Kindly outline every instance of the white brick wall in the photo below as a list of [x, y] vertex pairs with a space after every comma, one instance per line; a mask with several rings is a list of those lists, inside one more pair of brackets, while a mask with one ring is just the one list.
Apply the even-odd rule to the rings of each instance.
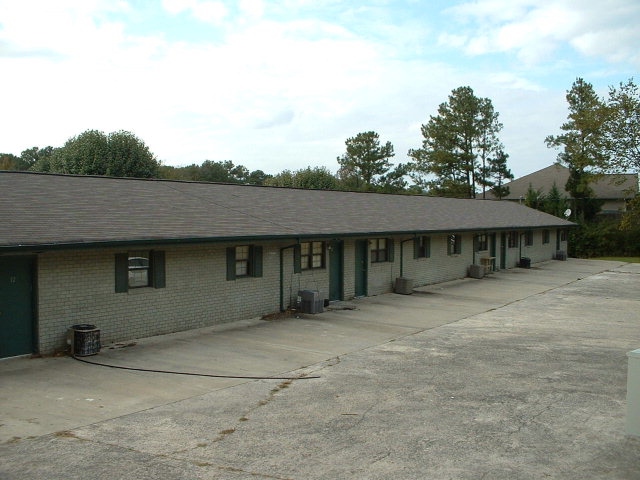
[[[166, 271], [166, 288], [133, 288], [125, 293], [115, 293], [115, 253], [126, 253], [126, 249], [59, 251], [44, 252], [38, 255], [37, 292], [39, 353], [48, 354], [65, 348], [67, 330], [71, 325], [83, 323], [95, 324], [100, 330], [103, 344], [197, 328], [277, 312], [280, 306], [280, 252], [282, 247], [290, 246], [292, 242], [263, 243], [263, 278], [244, 277], [231, 281], [226, 281], [226, 249], [230, 244], [168, 246], [153, 248], [165, 251]], [[464, 234], [461, 255], [447, 255], [446, 235], [431, 236], [431, 258], [413, 259], [413, 241], [404, 242], [402, 256], [400, 242], [409, 237], [396, 237], [394, 262], [368, 263], [368, 295], [375, 295], [392, 291], [395, 278], [400, 275], [400, 261], [403, 257], [403, 276], [413, 279], [418, 286], [466, 277], [468, 267], [473, 261], [473, 234]], [[318, 290], [327, 298], [329, 290], [329, 257], [327, 252], [327, 268], [293, 272], [293, 248], [283, 249], [283, 295], [285, 308], [295, 304], [299, 290]], [[352, 298], [355, 293], [355, 238], [344, 240], [344, 299]], [[534, 246], [522, 248], [522, 254], [536, 262], [551, 259], [556, 249], [555, 229], [548, 244], [542, 245], [542, 232], [534, 232]], [[507, 250], [507, 268], [516, 266], [519, 248]], [[499, 252], [499, 233], [496, 246]], [[566, 241], [561, 248], [566, 250]]]

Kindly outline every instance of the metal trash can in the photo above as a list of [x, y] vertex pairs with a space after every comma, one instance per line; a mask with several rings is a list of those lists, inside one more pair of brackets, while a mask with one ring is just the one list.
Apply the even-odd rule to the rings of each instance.
[[531, 259], [527, 257], [521, 257], [519, 263], [519, 267], [522, 268], [530, 268], [531, 264]]
[[96, 355], [100, 349], [100, 330], [94, 325], [84, 324], [70, 326], [68, 340], [72, 356], [85, 356]]
[[395, 281], [394, 292], [400, 294], [409, 295], [413, 293], [414, 280], [403, 277], [397, 277]]

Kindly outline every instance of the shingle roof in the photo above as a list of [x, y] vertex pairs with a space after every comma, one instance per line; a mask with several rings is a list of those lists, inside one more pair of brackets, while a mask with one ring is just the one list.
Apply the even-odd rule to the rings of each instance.
[[[543, 193], [548, 193], [555, 183], [562, 193], [568, 196], [565, 190], [565, 186], [569, 177], [569, 169], [558, 164], [554, 164], [550, 166], [519, 178], [504, 185], [509, 187], [510, 191], [509, 195], [503, 199], [510, 200], [517, 200], [521, 197], [525, 197], [530, 185], [536, 190], [541, 188]], [[603, 176], [590, 185], [596, 197], [609, 200], [618, 199], [628, 199], [633, 198], [638, 191], [638, 175], [634, 174], [611, 174]]]
[[39, 174], [19, 172], [0, 172], [0, 248], [36, 248], [142, 242], [202, 242], [234, 239], [371, 235], [376, 234], [445, 232], [571, 226], [571, 222], [510, 202], [484, 201], [418, 196], [364, 193], [157, 180]]

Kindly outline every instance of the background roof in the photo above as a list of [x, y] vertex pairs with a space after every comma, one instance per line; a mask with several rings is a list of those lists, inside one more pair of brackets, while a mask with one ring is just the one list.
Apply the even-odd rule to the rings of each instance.
[[371, 235], [533, 228], [571, 226], [571, 222], [511, 202], [485, 201], [419, 196], [364, 193], [157, 180], [40, 174], [17, 172], [0, 172], [0, 248], [72, 246], [134, 242], [215, 241], [235, 239]]
[[[527, 175], [505, 184], [510, 190], [510, 194], [503, 199], [512, 200], [517, 200], [521, 197], [525, 197], [530, 185], [536, 190], [542, 187], [542, 192], [546, 194], [550, 191], [554, 183], [565, 195], [569, 196], [565, 190], [565, 186], [569, 177], [569, 169], [559, 164], [555, 164]], [[604, 175], [597, 181], [590, 185], [597, 197], [601, 199], [628, 199], [633, 198], [638, 191], [638, 175], [634, 174], [611, 174]]]

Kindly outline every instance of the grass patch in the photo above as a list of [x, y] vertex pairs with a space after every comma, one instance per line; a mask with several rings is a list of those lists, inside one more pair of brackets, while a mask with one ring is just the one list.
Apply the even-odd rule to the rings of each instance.
[[616, 261], [630, 263], [640, 263], [640, 257], [595, 257], [592, 259], [597, 260], [601, 260]]

